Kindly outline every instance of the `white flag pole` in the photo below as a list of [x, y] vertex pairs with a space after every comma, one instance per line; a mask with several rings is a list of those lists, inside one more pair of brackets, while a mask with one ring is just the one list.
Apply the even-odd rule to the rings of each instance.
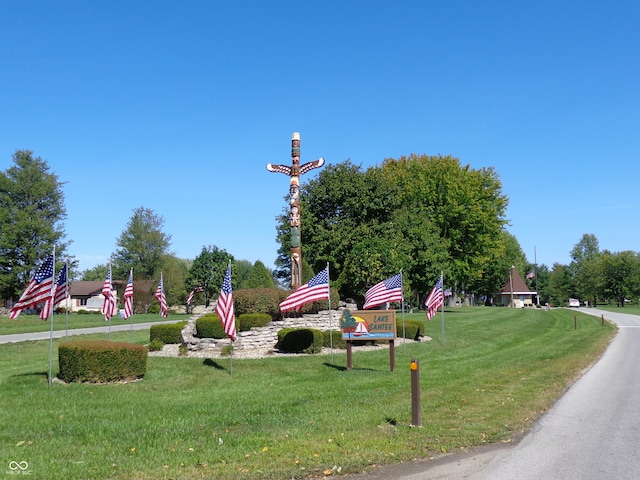
[[52, 282], [50, 296], [50, 306], [51, 310], [49, 314], [50, 328], [50, 337], [49, 360], [48, 381], [48, 385], [51, 386], [52, 382], [52, 367], [53, 345], [53, 314], [54, 288], [56, 280], [55, 273], [55, 243], [53, 249], [53, 257]]
[[443, 346], [445, 343], [445, 329], [444, 308], [444, 288], [443, 273], [441, 270], [441, 276], [442, 296], [443, 296], [442, 301], [441, 310], [442, 334], [442, 338]]
[[333, 363], [334, 359], [333, 354], [333, 329], [332, 320], [331, 297], [330, 291], [329, 268], [329, 262], [327, 262], [327, 273], [328, 287], [327, 285], [328, 291], [328, 300], [329, 306], [328, 304], [329, 318], [329, 328], [330, 344], [331, 362]]
[[403, 272], [401, 268], [400, 272], [401, 278], [401, 287], [402, 291], [401, 308], [402, 317], [403, 337], [403, 346], [404, 352], [406, 355], [406, 339], [405, 318], [404, 298], [403, 289]]
[[68, 332], [69, 310], [69, 299], [70, 295], [69, 282], [69, 274], [68, 259], [65, 263], [66, 274], [65, 279], [65, 339], [68, 340]]

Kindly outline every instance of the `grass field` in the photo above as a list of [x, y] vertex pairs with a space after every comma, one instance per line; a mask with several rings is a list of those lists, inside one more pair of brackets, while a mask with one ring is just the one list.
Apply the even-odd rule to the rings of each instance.
[[[30, 478], [64, 479], [273, 479], [312, 478], [364, 471], [379, 465], [428, 457], [464, 447], [511, 440], [526, 429], [551, 406], [578, 374], [599, 356], [615, 333], [615, 327], [594, 317], [566, 309], [542, 310], [477, 307], [446, 310], [444, 343], [441, 334], [440, 315], [425, 327], [433, 341], [403, 344], [401, 338], [396, 341], [396, 372], [389, 372], [389, 351], [354, 351], [352, 371], [346, 369], [346, 354], [233, 360], [233, 374], [228, 359], [210, 359], [149, 357], [146, 377], [137, 383], [110, 385], [47, 383], [49, 340], [0, 345], [0, 473], [8, 473], [9, 462], [27, 462]], [[413, 357], [420, 361], [421, 427], [411, 427], [411, 376], [409, 365]], [[133, 342], [148, 343], [148, 331], [134, 331]], [[130, 332], [112, 333], [112, 340], [130, 341]], [[424, 319], [424, 314], [406, 315], [406, 319]]]

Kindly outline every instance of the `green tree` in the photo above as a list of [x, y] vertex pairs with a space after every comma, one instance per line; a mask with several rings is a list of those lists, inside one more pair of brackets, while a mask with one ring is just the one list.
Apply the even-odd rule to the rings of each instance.
[[581, 239], [573, 248], [570, 253], [572, 260], [570, 266], [574, 276], [574, 283], [577, 296], [581, 299], [590, 301], [595, 306], [600, 288], [601, 276], [599, 271], [600, 259], [599, 243], [594, 234], [584, 234]]
[[142, 207], [134, 209], [133, 214], [117, 241], [118, 248], [113, 256], [113, 276], [124, 277], [128, 276], [130, 269], [134, 269], [134, 279], [152, 279], [159, 276], [164, 256], [169, 253], [171, 235], [162, 232], [164, 221], [163, 217], [156, 214], [150, 209]]
[[258, 259], [254, 264], [252, 269], [246, 279], [241, 285], [241, 288], [253, 289], [260, 288], [275, 288], [275, 283], [271, 274], [264, 264]]
[[[214, 246], [207, 247], [203, 246], [200, 254], [195, 258], [190, 267], [186, 279], [187, 290], [191, 291], [194, 287], [203, 287], [205, 295], [205, 303], [208, 307], [210, 299], [216, 299], [219, 295], [226, 269], [230, 260], [233, 262], [233, 258], [229, 253]], [[235, 280], [232, 274], [232, 284], [235, 284]]]
[[100, 264], [88, 269], [84, 270], [81, 274], [81, 280], [86, 281], [104, 281], [106, 277], [108, 270], [108, 264]]
[[[502, 283], [505, 272], [495, 272], [495, 259], [503, 258], [506, 247], [503, 232], [507, 199], [501, 192], [501, 185], [493, 169], [474, 170], [451, 157], [412, 156], [398, 159], [388, 159], [380, 166], [364, 170], [348, 161], [327, 167], [301, 188], [301, 215], [303, 262], [307, 260], [316, 273], [329, 261], [331, 279], [337, 282], [341, 297], [361, 298], [374, 277], [376, 282], [403, 269], [405, 287], [416, 292], [430, 290], [442, 271], [450, 281], [470, 291], [491, 291]], [[283, 281], [290, 277], [288, 211], [278, 217], [277, 238], [280, 243], [276, 274]]]
[[[69, 244], [65, 241], [64, 222], [66, 215], [62, 185], [57, 175], [51, 172], [48, 163], [39, 157], [33, 157], [33, 152], [26, 150], [18, 150], [13, 155], [13, 165], [0, 174], [0, 298], [14, 298], [20, 295], [22, 291], [46, 256], [51, 253], [55, 244], [57, 260], [68, 259], [70, 272], [76, 267], [77, 261], [65, 253]], [[58, 261], [58, 270], [63, 262]]]
[[181, 305], [185, 303], [189, 292], [186, 287], [186, 280], [191, 262], [187, 260], [179, 258], [171, 254], [166, 254], [162, 257], [161, 270], [163, 277], [163, 281], [168, 305]]
[[553, 305], [558, 306], [566, 305], [569, 298], [574, 297], [573, 277], [570, 269], [568, 266], [557, 263], [555, 263], [550, 274], [548, 290], [550, 303]]
[[604, 251], [601, 256], [600, 261], [601, 291], [604, 298], [609, 299], [613, 299], [619, 307], [624, 307], [625, 303], [625, 299], [636, 298], [640, 293], [640, 260], [637, 254], [631, 251], [626, 251], [614, 253]]

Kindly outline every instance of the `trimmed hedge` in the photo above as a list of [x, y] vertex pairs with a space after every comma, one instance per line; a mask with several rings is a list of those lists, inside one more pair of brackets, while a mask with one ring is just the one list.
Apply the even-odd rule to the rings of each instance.
[[181, 334], [182, 330], [187, 323], [187, 320], [172, 324], [156, 324], [151, 326], [150, 331], [150, 341], [159, 340], [163, 342], [163, 344], [182, 344], [182, 336]]
[[[422, 333], [424, 326], [423, 322], [416, 320], [405, 320], [404, 331], [405, 334], [404, 337], [409, 339], [418, 340]], [[403, 327], [401, 319], [396, 319], [396, 336], [399, 338], [403, 338]]]
[[263, 327], [269, 324], [272, 320], [271, 316], [267, 314], [259, 313], [251, 313], [249, 314], [242, 314], [237, 317], [236, 320], [237, 325], [236, 326], [238, 331], [248, 331], [255, 327]]
[[220, 319], [216, 313], [212, 313], [204, 315], [196, 320], [195, 324], [196, 328], [196, 336], [199, 338], [210, 338], [219, 339], [226, 338], [226, 334], [223, 327]]
[[285, 328], [278, 331], [278, 340], [276, 348], [282, 352], [291, 353], [304, 353], [313, 354], [322, 352], [323, 340], [323, 334], [320, 330], [305, 328]]
[[[323, 331], [323, 347], [329, 348], [333, 345], [333, 348], [342, 349], [346, 349], [346, 340], [342, 336], [342, 330], [333, 330], [331, 331]], [[330, 337], [333, 336], [333, 339]]]
[[[282, 320], [283, 316], [278, 305], [293, 291], [287, 291], [276, 288], [260, 288], [258, 289], [241, 289], [234, 292], [234, 306], [236, 315], [240, 316], [244, 314], [255, 313], [267, 314], [271, 316], [272, 321]], [[328, 308], [328, 304], [326, 300], [312, 302], [303, 306], [302, 313], [315, 313]], [[340, 298], [337, 290], [331, 287], [331, 301], [333, 309], [337, 309], [339, 304]]]
[[59, 371], [58, 378], [66, 382], [83, 382], [102, 383], [142, 378], [146, 374], [147, 358], [147, 349], [142, 345], [120, 342], [113, 342], [101, 340], [63, 341], [59, 346]]

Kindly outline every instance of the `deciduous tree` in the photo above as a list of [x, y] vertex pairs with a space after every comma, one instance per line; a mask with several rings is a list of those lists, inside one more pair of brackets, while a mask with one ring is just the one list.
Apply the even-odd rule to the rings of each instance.
[[76, 260], [66, 254], [68, 244], [65, 240], [64, 223], [66, 212], [62, 188], [64, 183], [60, 181], [57, 175], [51, 172], [48, 163], [39, 157], [34, 157], [33, 152], [26, 150], [17, 150], [13, 156], [13, 165], [0, 174], [0, 298], [8, 299], [18, 297], [38, 267], [55, 246], [57, 259], [68, 259], [71, 270], [77, 265]]

